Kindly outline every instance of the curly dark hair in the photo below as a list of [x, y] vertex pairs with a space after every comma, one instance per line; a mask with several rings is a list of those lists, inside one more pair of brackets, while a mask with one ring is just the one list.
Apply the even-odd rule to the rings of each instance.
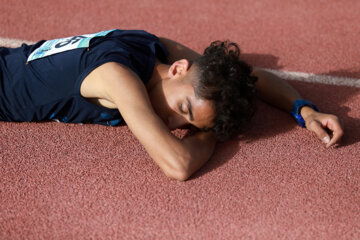
[[198, 78], [194, 85], [195, 92], [196, 96], [203, 99], [210, 100], [214, 103], [216, 117], [213, 122], [213, 127], [209, 130], [213, 131], [219, 140], [223, 141], [232, 137], [237, 134], [241, 133], [245, 128], [246, 124], [254, 114], [256, 107], [254, 102], [256, 77], [251, 75], [252, 67], [245, 62], [239, 59], [240, 54], [240, 50], [237, 44], [229, 41], [213, 41], [211, 45], [204, 50], [204, 55], [193, 61], [193, 65], [197, 70]]

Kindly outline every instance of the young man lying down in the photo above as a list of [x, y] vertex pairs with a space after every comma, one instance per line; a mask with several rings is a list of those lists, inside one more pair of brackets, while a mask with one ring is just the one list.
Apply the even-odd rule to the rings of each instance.
[[[24, 44], [18, 48], [0, 48], [0, 121], [46, 121], [55, 120], [68, 123], [92, 123], [113, 126], [126, 123], [132, 132], [145, 148], [147, 152], [169, 178], [185, 181], [211, 157], [217, 140], [223, 141], [241, 132], [255, 111], [254, 102], [255, 93], [264, 100], [292, 114], [298, 124], [313, 132], [329, 147], [339, 142], [343, 134], [342, 128], [336, 116], [319, 112], [314, 104], [302, 98], [298, 92], [284, 81], [266, 71], [251, 68], [247, 63], [239, 60], [240, 51], [236, 43], [215, 41], [201, 55], [174, 41], [164, 38], [159, 38], [145, 31], [133, 30], [110, 30], [97, 33], [47, 41], [41, 41], [33, 45]], [[170, 131], [191, 125], [198, 130], [193, 134], [178, 140]]]

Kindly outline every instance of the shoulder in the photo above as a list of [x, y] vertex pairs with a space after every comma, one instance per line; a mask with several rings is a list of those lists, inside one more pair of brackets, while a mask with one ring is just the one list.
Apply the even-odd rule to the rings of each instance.
[[137, 84], [144, 85], [137, 75], [137, 74], [128, 67], [122, 64], [115, 62], [108, 62], [103, 64], [96, 68], [86, 76], [82, 83], [80, 87], [80, 92], [83, 97], [88, 98], [108, 98], [108, 93], [116, 90], [119, 91], [119, 88], [126, 89], [128, 84]]

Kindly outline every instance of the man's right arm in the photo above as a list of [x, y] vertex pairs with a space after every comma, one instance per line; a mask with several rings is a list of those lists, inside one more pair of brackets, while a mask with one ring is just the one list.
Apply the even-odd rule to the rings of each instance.
[[104, 99], [115, 104], [131, 131], [145, 148], [151, 157], [168, 177], [179, 180], [186, 180], [210, 158], [214, 150], [216, 139], [210, 132], [200, 132], [188, 137], [181, 139], [176, 138], [157, 115], [154, 111], [151, 104], [145, 87], [137, 75], [125, 66], [117, 63], [111, 62], [98, 67], [95, 71], [96, 76], [94, 80], [101, 84], [95, 84], [99, 89], [97, 98]]

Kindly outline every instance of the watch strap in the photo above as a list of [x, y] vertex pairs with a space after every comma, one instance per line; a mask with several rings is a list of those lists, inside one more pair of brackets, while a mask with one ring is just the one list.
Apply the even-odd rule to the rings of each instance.
[[292, 116], [297, 123], [300, 127], [305, 128], [306, 126], [305, 121], [301, 115], [300, 112], [302, 107], [306, 106], [310, 107], [316, 111], [319, 111], [317, 107], [314, 104], [307, 100], [299, 99], [300, 100], [296, 100], [293, 102], [293, 106], [291, 112], [290, 112]]

